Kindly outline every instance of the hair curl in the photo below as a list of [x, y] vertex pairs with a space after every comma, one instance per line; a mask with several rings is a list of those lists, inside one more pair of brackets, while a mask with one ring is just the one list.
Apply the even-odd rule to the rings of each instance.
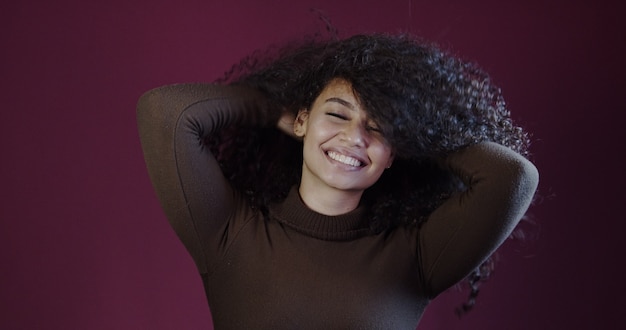
[[[466, 146], [485, 141], [498, 142], [528, 157], [529, 134], [513, 124], [499, 88], [492, 83], [488, 75], [474, 64], [462, 60], [443, 51], [434, 45], [409, 35], [372, 34], [355, 36], [345, 39], [313, 37], [250, 55], [234, 66], [217, 82], [249, 85], [265, 93], [276, 112], [290, 111], [296, 114], [299, 110], [309, 108], [328, 82], [336, 78], [345, 79], [351, 84], [357, 98], [394, 148], [395, 158], [393, 167], [385, 172], [375, 185], [366, 190], [362, 199], [370, 206], [372, 232], [380, 232], [401, 224], [420, 225], [434, 209], [453, 193], [465, 188], [459, 179], [439, 165], [439, 160], [451, 153]], [[272, 128], [252, 129], [233, 128], [212, 138], [210, 142], [225, 173], [237, 188], [247, 193], [254, 205], [265, 212], [268, 204], [283, 199], [291, 187], [299, 183], [302, 165], [302, 144]], [[477, 292], [476, 284], [488, 274], [485, 264], [468, 277], [471, 286], [470, 301], [464, 308], [470, 307]]]

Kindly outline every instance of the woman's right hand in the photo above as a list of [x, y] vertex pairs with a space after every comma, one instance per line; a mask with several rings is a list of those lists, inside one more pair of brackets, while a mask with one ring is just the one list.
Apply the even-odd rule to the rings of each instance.
[[294, 130], [295, 115], [294, 114], [290, 112], [285, 110], [279, 119], [277, 123], [277, 128], [284, 133], [289, 136], [295, 139], [301, 139], [295, 135]]

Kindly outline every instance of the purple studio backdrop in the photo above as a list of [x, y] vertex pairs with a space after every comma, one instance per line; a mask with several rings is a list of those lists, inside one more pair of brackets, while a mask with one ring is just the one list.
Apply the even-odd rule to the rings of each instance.
[[453, 312], [466, 295], [450, 289], [431, 304], [418, 329], [616, 329], [622, 327], [625, 287], [621, 265], [624, 252], [625, 177], [623, 171], [626, 56], [626, 25], [619, 20], [624, 12], [618, 1], [460, 0], [434, 1], [404, 0], [371, 1], [134, 0], [89, 1], [63, 0], [55, 1], [10, 1], [0, 5], [0, 97], [1, 203], [0, 216], [0, 329], [211, 329], [210, 312], [193, 262], [169, 227], [158, 204], [146, 172], [136, 130], [135, 105], [139, 96], [150, 88], [177, 82], [210, 81], [221, 75], [233, 63], [253, 50], [326, 29], [313, 7], [327, 14], [342, 36], [371, 32], [412, 32], [484, 67], [502, 88], [515, 120], [533, 133], [532, 159], [541, 172], [540, 200], [529, 212], [535, 224], [527, 224], [530, 236], [524, 243], [510, 240], [500, 249], [496, 272], [483, 287], [475, 310], [459, 320]]

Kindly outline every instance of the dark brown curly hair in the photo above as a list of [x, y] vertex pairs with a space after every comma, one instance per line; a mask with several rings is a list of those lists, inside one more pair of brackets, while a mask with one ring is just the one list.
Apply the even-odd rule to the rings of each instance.
[[[425, 41], [409, 35], [370, 34], [353, 36], [345, 39], [313, 37], [252, 54], [233, 67], [217, 82], [248, 85], [264, 93], [277, 112], [290, 111], [295, 114], [301, 109], [309, 108], [328, 82], [335, 78], [342, 78], [350, 82], [357, 98], [394, 148], [395, 158], [393, 167], [385, 172], [375, 185], [366, 190], [362, 201], [370, 207], [372, 233], [378, 233], [402, 224], [419, 225], [427, 220], [429, 214], [454, 192], [465, 189], [461, 181], [450, 172], [439, 166], [441, 159], [463, 147], [485, 141], [493, 141], [528, 157], [529, 134], [513, 124], [499, 88], [492, 83], [488, 75], [476, 65], [462, 60]], [[224, 172], [236, 188], [246, 193], [255, 206], [267, 213], [267, 204], [282, 200], [292, 186], [299, 184], [302, 165], [302, 144], [273, 128], [250, 129], [232, 128], [210, 139], [210, 143]], [[489, 261], [468, 277], [471, 289], [470, 300], [462, 309], [470, 309], [478, 290], [477, 284], [490, 272]]]

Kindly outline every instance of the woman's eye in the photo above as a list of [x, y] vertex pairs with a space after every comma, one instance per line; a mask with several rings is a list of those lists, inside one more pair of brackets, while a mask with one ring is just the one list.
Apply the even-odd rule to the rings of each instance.
[[381, 133], [382, 132], [380, 128], [378, 126], [374, 125], [367, 125], [366, 128], [367, 130], [372, 131], [379, 133]]
[[329, 112], [325, 114], [327, 114], [327, 115], [335, 117], [343, 120], [347, 120], [347, 117], [337, 113]]

